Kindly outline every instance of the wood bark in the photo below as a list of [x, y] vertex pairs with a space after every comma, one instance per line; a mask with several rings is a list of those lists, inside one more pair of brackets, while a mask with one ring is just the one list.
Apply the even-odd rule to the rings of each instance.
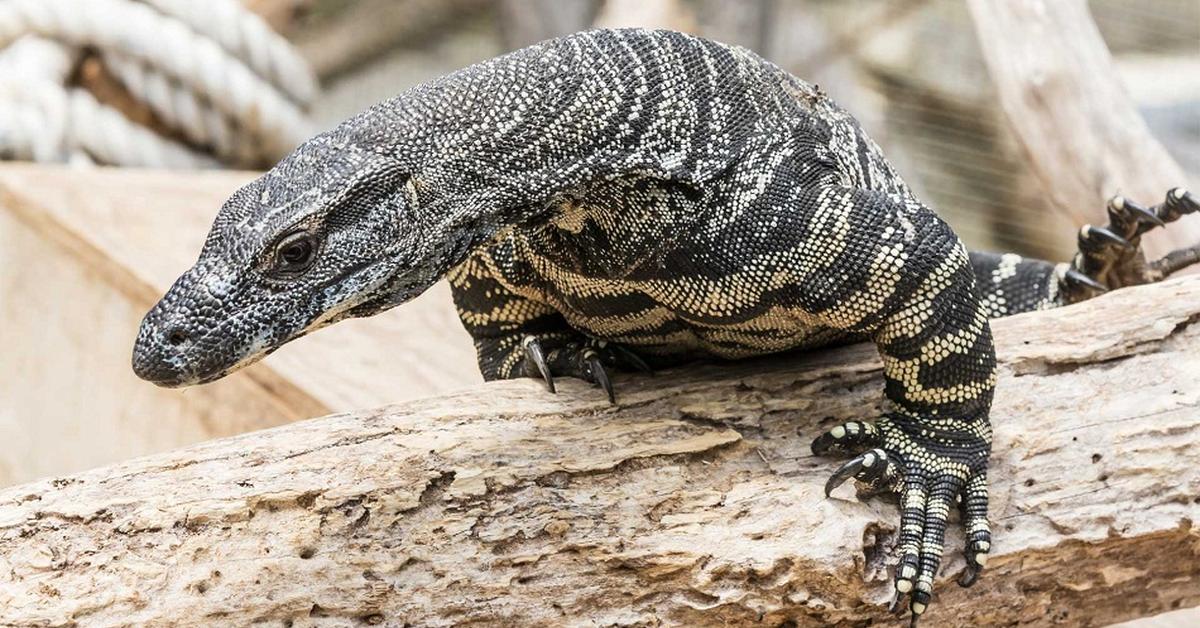
[[[856, 501], [848, 485], [826, 500], [821, 487], [836, 463], [809, 455], [809, 439], [839, 421], [871, 417], [881, 408], [881, 369], [873, 346], [859, 345], [813, 353], [615, 378], [620, 404], [611, 407], [598, 390], [569, 379], [551, 396], [534, 380], [498, 382], [446, 396], [301, 422], [0, 491], [0, 625], [349, 625], [353, 622], [416, 626], [467, 625], [859, 625], [897, 622], [886, 615], [898, 512], [891, 503]], [[995, 321], [1001, 376], [993, 411], [992, 516], [996, 540], [990, 566], [974, 589], [960, 589], [950, 581], [962, 568], [960, 530], [952, 526], [938, 593], [926, 621], [939, 626], [1007, 625], [1020, 622], [1100, 625], [1200, 602], [1200, 303], [1200, 277], [1115, 292], [1081, 305]]]
[[[1106, 224], [1105, 205], [1111, 196], [1120, 194], [1149, 207], [1162, 201], [1168, 188], [1188, 185], [1181, 168], [1152, 135], [1116, 72], [1110, 52], [1101, 37], [1084, 0], [968, 0], [976, 31], [1002, 106], [1023, 147], [1046, 195], [1078, 223]], [[1143, 242], [1151, 258], [1200, 242], [1200, 217], [1190, 216], [1168, 230], [1148, 234]]]

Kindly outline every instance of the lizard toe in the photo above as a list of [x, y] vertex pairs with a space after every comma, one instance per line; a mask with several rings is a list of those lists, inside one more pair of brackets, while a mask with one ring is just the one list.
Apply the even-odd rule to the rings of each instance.
[[630, 349], [614, 343], [587, 338], [581, 335], [555, 332], [541, 335], [530, 334], [522, 337], [519, 344], [519, 353], [514, 356], [516, 366], [510, 372], [501, 372], [501, 377], [528, 377], [542, 380], [550, 393], [556, 392], [556, 377], [570, 377], [580, 379], [595, 385], [603, 390], [610, 403], [616, 403], [616, 396], [610, 373], [611, 368], [651, 372], [646, 362]]
[[848, 479], [853, 478], [864, 484], [866, 488], [866, 493], [871, 494], [879, 493], [891, 488], [895, 481], [902, 475], [903, 471], [897, 463], [890, 459], [886, 452], [877, 448], [864, 453], [845, 463], [835, 471], [827, 481], [825, 487], [825, 494], [828, 498], [834, 490]]
[[1200, 262], [1200, 245], [1178, 249], [1157, 260], [1147, 261], [1141, 247], [1141, 236], [1151, 230], [1164, 228], [1185, 215], [1200, 211], [1200, 199], [1182, 187], [1170, 189], [1161, 203], [1148, 208], [1122, 196], [1115, 196], [1110, 199], [1106, 209], [1109, 221], [1107, 226], [1084, 225], [1079, 232], [1077, 253], [1069, 264], [1064, 264], [1058, 275], [1058, 285], [1064, 303], [1078, 302], [1116, 288], [1159, 281], [1178, 271]]
[[585, 378], [601, 388], [606, 394], [610, 403], [615, 404], [616, 400], [614, 390], [603, 363], [598, 353], [593, 348], [586, 348], [581, 355], [583, 360], [583, 371]]
[[555, 393], [556, 389], [553, 376], [545, 356], [545, 353], [538, 338], [531, 335], [525, 337], [522, 342], [522, 346], [524, 350], [527, 365], [531, 364], [538, 372], [528, 374], [535, 377], [539, 374], [543, 379], [549, 392]]
[[870, 422], [850, 421], [834, 427], [818, 437], [811, 444], [812, 453], [819, 456], [856, 453], [868, 448], [876, 447], [881, 443], [878, 429]]

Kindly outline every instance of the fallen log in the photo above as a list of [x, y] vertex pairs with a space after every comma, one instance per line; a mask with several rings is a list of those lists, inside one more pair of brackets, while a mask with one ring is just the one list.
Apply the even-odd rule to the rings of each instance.
[[[531, 380], [494, 383], [448, 396], [304, 421], [0, 492], [0, 625], [348, 625], [353, 622], [416, 626], [461, 624], [544, 625], [861, 625], [886, 621], [897, 512], [888, 503], [855, 501], [848, 485], [826, 500], [821, 488], [834, 465], [808, 455], [809, 439], [835, 422], [876, 413], [881, 396], [880, 366], [873, 347], [858, 345], [823, 352], [617, 378], [619, 406], [609, 406], [600, 391], [569, 380], [552, 396]], [[962, 568], [960, 532], [953, 527], [940, 583], [927, 621], [939, 626], [1061, 622], [1093, 626], [1200, 603], [1200, 327], [1200, 277], [1111, 293], [1082, 305], [995, 322], [1002, 375], [993, 414], [992, 515], [996, 539], [988, 570], [973, 589], [959, 589], [951, 580]]]

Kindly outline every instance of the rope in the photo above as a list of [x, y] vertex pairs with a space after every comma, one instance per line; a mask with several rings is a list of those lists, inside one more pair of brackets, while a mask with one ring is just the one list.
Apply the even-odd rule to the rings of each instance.
[[7, 159], [35, 160], [44, 162], [65, 161], [68, 153], [64, 150], [66, 105], [61, 88], [49, 83], [39, 83], [30, 85], [20, 93], [12, 93], [9, 82], [0, 82], [0, 140], [0, 157]]
[[194, 152], [158, 136], [152, 132], [129, 121], [119, 111], [101, 104], [88, 92], [80, 89], [70, 89], [66, 91], [69, 125], [68, 136], [90, 155], [102, 162], [139, 167], [158, 167], [188, 169], [217, 167], [218, 163], [211, 158]]
[[239, 131], [233, 120], [214, 107], [207, 99], [198, 96], [188, 88], [172, 80], [166, 75], [118, 53], [104, 53], [102, 58], [107, 66], [131, 94], [147, 104], [164, 123], [180, 131], [191, 143], [209, 148], [217, 158], [234, 166], [248, 167], [262, 161], [264, 156], [257, 145], [238, 140]]
[[291, 45], [254, 14], [248, 12], [235, 0], [141, 0], [163, 13], [177, 18], [201, 35], [213, 40], [232, 56], [244, 60], [247, 66], [261, 77], [278, 86], [297, 103], [311, 103], [317, 92], [316, 80], [308, 66]]
[[[312, 133], [304, 110], [317, 91], [314, 77], [292, 48], [260, 19], [232, 0], [140, 0], [0, 0], [0, 155], [60, 162], [84, 152], [98, 162], [132, 166], [213, 167], [221, 163], [244, 167], [265, 165], [283, 155]], [[71, 75], [86, 51], [95, 51], [112, 76], [186, 142], [188, 146], [138, 126], [82, 89], [67, 86]]]
[[0, 119], [13, 122], [0, 125], [0, 150], [5, 157], [50, 162], [71, 161], [81, 152], [99, 162], [141, 167], [194, 168], [211, 168], [219, 165], [216, 161], [163, 138], [125, 118], [119, 111], [98, 102], [89, 92], [76, 88], [65, 89], [49, 80], [35, 80], [14, 89], [15, 83], [11, 81], [0, 82]]
[[60, 160], [64, 113], [53, 93], [69, 73], [72, 62], [68, 53], [55, 43], [36, 38], [26, 38], [8, 49], [0, 59], [0, 157], [52, 161]]

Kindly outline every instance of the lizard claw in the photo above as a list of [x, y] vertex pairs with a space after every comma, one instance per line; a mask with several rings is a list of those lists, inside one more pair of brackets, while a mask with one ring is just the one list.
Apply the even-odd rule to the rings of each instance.
[[1109, 291], [1105, 286], [1083, 273], [1073, 268], [1068, 268], [1064, 274], [1063, 278], [1068, 284], [1072, 284], [1078, 286], [1083, 286], [1100, 293]]
[[1095, 250], [1110, 245], [1115, 245], [1125, 249], [1133, 248], [1133, 245], [1127, 240], [1106, 227], [1098, 227], [1090, 225], [1086, 225], [1080, 230], [1079, 243], [1081, 250]]
[[564, 333], [551, 332], [541, 335], [524, 335], [518, 344], [510, 345], [517, 355], [509, 355], [503, 360], [512, 366], [510, 372], [502, 373], [500, 377], [530, 377], [542, 379], [551, 393], [556, 392], [555, 377], [570, 377], [584, 380], [601, 388], [611, 403], [616, 404], [615, 391], [607, 369], [634, 368], [650, 373], [650, 366], [631, 350], [616, 343]]
[[824, 491], [826, 498], [830, 497], [833, 491], [847, 480], [854, 476], [858, 471], [862, 469], [862, 462], [861, 457], [857, 457], [841, 465], [828, 479], [824, 487]]
[[825, 485], [825, 494], [827, 498], [831, 496], [832, 491], [852, 477], [876, 489], [881, 485], [891, 484], [900, 474], [898, 467], [882, 449], [877, 448], [866, 452], [843, 464], [830, 476]]
[[530, 335], [525, 337], [522, 343], [527, 359], [535, 365], [543, 378], [548, 391], [552, 393], [556, 393], [555, 383], [545, 356], [540, 343], [535, 336]]
[[612, 405], [616, 403], [614, 390], [598, 354], [594, 350], [588, 349], [583, 356], [587, 370], [594, 382], [605, 391], [609, 400]]
[[1200, 200], [1183, 187], [1176, 187], [1169, 191], [1165, 200], [1158, 209], [1160, 217], [1167, 222], [1176, 220], [1183, 215], [1200, 211]]
[[1166, 223], [1154, 211], [1121, 196], [1115, 196], [1109, 201], [1108, 210], [1110, 224], [1124, 226], [1126, 232], [1139, 233], [1154, 227], [1164, 227]]
[[616, 345], [608, 345], [614, 354], [621, 360], [638, 371], [650, 375], [654, 375], [653, 369], [639, 356], [634, 352], [618, 344]]
[[1200, 212], [1200, 200], [1181, 186], [1169, 190], [1163, 202], [1148, 208], [1122, 196], [1114, 196], [1109, 200], [1106, 208], [1109, 224], [1103, 227], [1085, 225], [1078, 234], [1078, 252], [1058, 277], [1061, 299], [1066, 304], [1082, 301], [1110, 289], [1159, 281], [1179, 270], [1200, 263], [1200, 246], [1187, 247], [1172, 252], [1157, 260], [1147, 260], [1139, 245], [1141, 236], [1154, 229], [1163, 227], [1187, 214]]
[[966, 588], [975, 584], [982, 570], [981, 567], [968, 560], [964, 570], [957, 580], [959, 586]]
[[[897, 590], [889, 606], [888, 611], [889, 614], [895, 614], [901, 610], [905, 594]], [[910, 616], [909, 628], [915, 628], [918, 624], [921, 613], [916, 612], [914, 611]]]

